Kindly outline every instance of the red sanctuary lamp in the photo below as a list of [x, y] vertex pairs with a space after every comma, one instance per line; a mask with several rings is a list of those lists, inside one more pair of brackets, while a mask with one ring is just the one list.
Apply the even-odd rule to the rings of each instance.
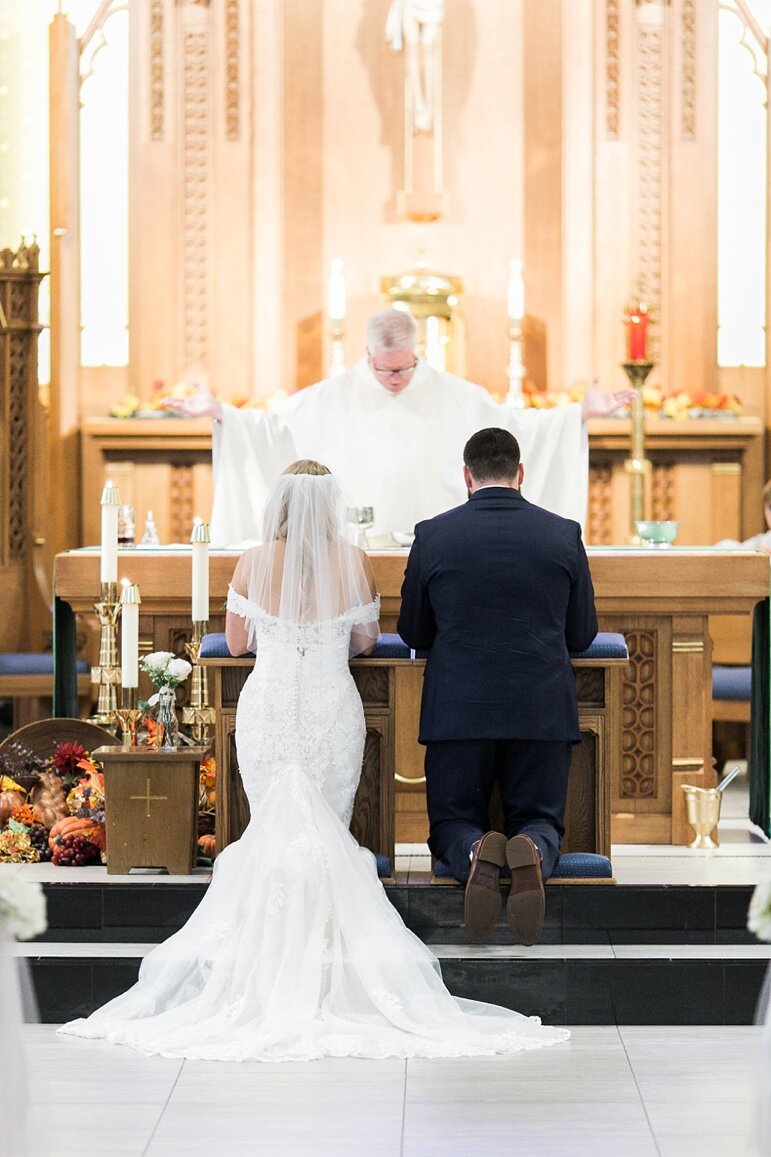
[[627, 330], [627, 354], [629, 362], [646, 362], [649, 318], [648, 308], [644, 302], [638, 302], [628, 307], [625, 314], [625, 322]]

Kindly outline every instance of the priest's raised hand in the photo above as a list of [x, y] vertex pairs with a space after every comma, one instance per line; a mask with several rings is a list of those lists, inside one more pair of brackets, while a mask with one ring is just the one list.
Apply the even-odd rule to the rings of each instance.
[[192, 418], [208, 417], [218, 421], [222, 419], [223, 407], [206, 385], [199, 383], [194, 383], [195, 394], [183, 398], [171, 396], [163, 398], [161, 404], [165, 408]]
[[625, 387], [615, 391], [602, 391], [598, 389], [597, 379], [593, 379], [588, 388], [582, 402], [582, 418], [584, 422], [590, 419], [609, 416], [621, 408], [631, 405], [635, 392], [633, 388]]

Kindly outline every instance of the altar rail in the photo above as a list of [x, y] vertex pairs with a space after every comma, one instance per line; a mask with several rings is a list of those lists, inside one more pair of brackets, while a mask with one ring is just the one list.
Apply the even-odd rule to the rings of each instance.
[[[620, 760], [622, 696], [621, 677], [629, 659], [622, 636], [600, 636], [586, 652], [572, 657], [579, 708], [580, 743], [573, 747], [566, 808], [562, 853], [587, 852], [610, 856], [610, 795], [611, 767]], [[374, 657], [351, 660], [351, 670], [365, 710], [366, 738], [361, 779], [356, 796], [351, 831], [359, 843], [394, 863], [396, 715], [398, 672], [411, 669], [423, 674], [425, 659], [377, 657], [377, 648]], [[227, 653], [223, 636], [209, 636], [202, 664], [211, 670], [217, 725], [215, 745], [217, 768], [217, 802], [216, 835], [218, 851], [240, 836], [249, 820], [249, 808], [238, 771], [235, 731], [236, 706], [242, 689], [254, 665], [254, 657], [234, 658]], [[381, 652], [408, 651], [397, 637], [397, 643], [381, 647]]]

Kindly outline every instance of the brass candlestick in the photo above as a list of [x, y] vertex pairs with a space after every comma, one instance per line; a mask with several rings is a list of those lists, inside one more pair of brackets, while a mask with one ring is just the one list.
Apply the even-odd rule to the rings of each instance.
[[337, 376], [345, 372], [344, 329], [344, 321], [341, 319], [333, 319], [331, 323], [331, 358], [329, 372], [330, 377]]
[[519, 409], [524, 408], [525, 403], [522, 385], [525, 372], [522, 355], [523, 343], [523, 334], [521, 321], [512, 319], [509, 328], [509, 359], [507, 369], [508, 386], [507, 401], [512, 408]]
[[132, 748], [137, 746], [137, 728], [143, 713], [137, 706], [138, 698], [138, 688], [121, 688], [121, 707], [115, 711], [121, 731], [122, 743], [125, 748]]
[[623, 367], [635, 391], [632, 406], [630, 440], [630, 456], [624, 464], [630, 479], [630, 532], [629, 543], [636, 545], [642, 544], [636, 529], [636, 522], [645, 519], [645, 475], [650, 469], [650, 460], [645, 456], [644, 433], [644, 410], [641, 391], [654, 363], [640, 360], [624, 362]]
[[215, 709], [209, 704], [207, 672], [199, 663], [198, 659], [202, 640], [208, 625], [208, 621], [194, 621], [192, 640], [184, 646], [193, 668], [191, 673], [190, 704], [182, 709], [182, 722], [191, 727], [192, 736], [196, 744], [203, 746], [208, 743], [210, 731], [216, 720]]
[[120, 603], [117, 598], [117, 584], [113, 582], [101, 583], [101, 598], [94, 606], [101, 628], [98, 665], [91, 668], [91, 682], [99, 686], [97, 709], [96, 714], [91, 717], [91, 721], [107, 727], [114, 726], [117, 720], [117, 689], [121, 681], [121, 671], [118, 661], [117, 636], [117, 625], [121, 610]]

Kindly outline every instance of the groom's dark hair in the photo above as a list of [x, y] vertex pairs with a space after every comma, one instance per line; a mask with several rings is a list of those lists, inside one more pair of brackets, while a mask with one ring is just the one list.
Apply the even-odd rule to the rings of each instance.
[[467, 442], [464, 448], [463, 459], [475, 481], [481, 483], [497, 481], [510, 482], [516, 478], [520, 463], [520, 448], [516, 438], [508, 431], [502, 428], [486, 428], [475, 433]]

